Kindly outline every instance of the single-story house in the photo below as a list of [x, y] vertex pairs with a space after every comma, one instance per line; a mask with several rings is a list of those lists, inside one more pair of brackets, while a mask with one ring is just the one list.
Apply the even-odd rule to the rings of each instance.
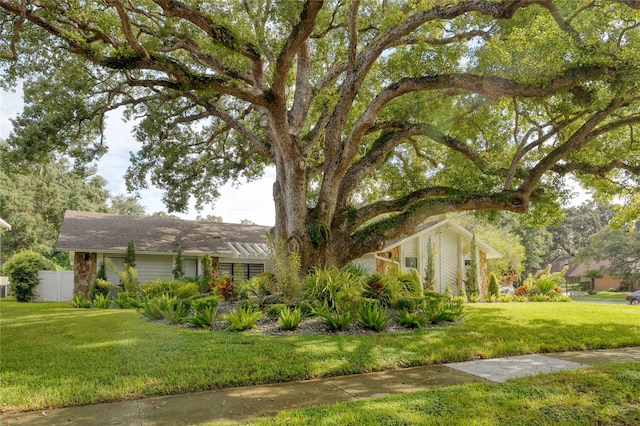
[[[143, 282], [162, 277], [171, 277], [178, 248], [183, 251], [183, 266], [186, 276], [201, 276], [201, 257], [208, 253], [213, 259], [219, 276], [233, 275], [235, 281], [242, 281], [264, 271], [272, 270], [273, 266], [268, 257], [268, 245], [266, 235], [271, 227], [150, 217], [143, 217], [74, 211], [66, 211], [56, 249], [69, 252], [74, 271], [74, 293], [87, 293], [96, 273], [98, 265], [108, 256], [115, 269], [122, 269], [128, 243], [133, 240], [136, 256], [136, 268], [139, 280]], [[370, 271], [385, 271], [392, 265], [397, 265], [402, 271], [419, 270], [422, 277], [427, 262], [429, 241], [432, 248], [435, 263], [437, 291], [444, 292], [447, 284], [451, 285], [454, 292], [458, 292], [457, 281], [465, 279], [471, 256], [469, 250], [472, 234], [451, 220], [425, 222], [413, 235], [390, 243], [382, 251], [365, 255], [355, 261]], [[478, 271], [482, 288], [486, 289], [487, 282], [486, 261], [502, 255], [482, 241], [477, 239]], [[120, 282], [115, 272], [107, 268], [108, 279], [113, 282]]]
[[[435, 269], [435, 291], [444, 293], [448, 284], [456, 295], [463, 289], [471, 259], [470, 247], [473, 234], [450, 219], [445, 219], [426, 222], [416, 229], [414, 234], [389, 243], [380, 252], [370, 253], [354, 261], [370, 271], [384, 272], [393, 264], [405, 273], [415, 268], [423, 279], [428, 260], [429, 252], [431, 248]], [[476, 237], [476, 255], [478, 270], [479, 283], [482, 294], [486, 294], [488, 283], [487, 260], [501, 258], [503, 255]]]
[[[143, 282], [162, 277], [171, 277], [178, 249], [182, 249], [185, 276], [200, 277], [202, 269], [201, 261], [204, 254], [209, 254], [219, 275], [233, 275], [236, 280], [244, 280], [264, 271], [272, 269], [268, 256], [266, 234], [271, 227], [151, 217], [145, 217], [74, 211], [66, 211], [56, 247], [57, 251], [68, 251], [74, 271], [74, 294], [87, 292], [96, 274], [98, 266], [107, 256], [116, 270], [122, 270], [129, 240], [134, 242], [136, 265], [139, 280]], [[110, 282], [120, 282], [116, 272], [107, 267], [107, 277]]]
[[587, 272], [592, 270], [599, 271], [601, 276], [594, 279], [594, 290], [599, 291], [607, 291], [611, 289], [616, 289], [621, 288], [622, 280], [603, 271], [606, 268], [611, 264], [607, 261], [593, 261], [586, 264], [577, 262], [570, 256], [563, 255], [555, 258], [550, 262], [551, 266], [551, 272], [560, 272], [566, 265], [568, 268], [565, 277], [567, 284], [577, 284], [583, 282], [591, 282], [592, 278], [587, 276]]

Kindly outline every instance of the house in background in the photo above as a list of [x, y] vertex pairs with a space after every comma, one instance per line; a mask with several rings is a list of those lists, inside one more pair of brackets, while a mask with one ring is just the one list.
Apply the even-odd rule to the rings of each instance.
[[[473, 234], [448, 218], [444, 220], [430, 221], [423, 224], [412, 235], [399, 239], [388, 244], [380, 251], [375, 253], [370, 253], [354, 261], [372, 272], [383, 272], [393, 265], [406, 273], [415, 268], [423, 279], [428, 257], [430, 241], [435, 265], [435, 290], [440, 293], [444, 293], [447, 285], [450, 285], [454, 293], [459, 294], [458, 281], [463, 289], [464, 284], [471, 261], [470, 247]], [[488, 283], [487, 260], [501, 258], [501, 254], [484, 242], [476, 237], [476, 248], [477, 252], [479, 285], [482, 293], [485, 294]]]
[[602, 271], [609, 266], [609, 261], [589, 262], [588, 264], [578, 263], [570, 256], [559, 256], [550, 261], [552, 273], [559, 272], [566, 266], [569, 266], [565, 276], [567, 284], [576, 284], [586, 282], [591, 282], [592, 278], [588, 276], [588, 271], [600, 271], [600, 277], [594, 279], [594, 290], [599, 291], [607, 291], [611, 289], [617, 289], [621, 287], [622, 281], [620, 278], [614, 277]]
[[[236, 281], [240, 281], [272, 268], [268, 258], [266, 233], [272, 228], [261, 226], [232, 224], [174, 219], [72, 211], [66, 211], [55, 250], [69, 252], [74, 274], [74, 294], [87, 293], [96, 274], [98, 266], [107, 256], [118, 271], [123, 269], [125, 255], [129, 241], [134, 241], [138, 278], [142, 282], [164, 277], [171, 277], [178, 248], [182, 249], [185, 276], [199, 277], [202, 273], [201, 260], [206, 253], [213, 257], [213, 264], [219, 275], [233, 275]], [[115, 272], [107, 268], [107, 280], [118, 283], [119, 279]]]
[[[118, 271], [123, 269], [125, 255], [129, 241], [133, 241], [136, 255], [136, 268], [140, 282], [171, 277], [178, 248], [182, 248], [184, 275], [195, 277], [202, 275], [202, 257], [208, 253], [213, 259], [214, 268], [220, 276], [231, 275], [239, 282], [265, 271], [273, 270], [273, 266], [268, 257], [267, 233], [271, 227], [222, 223], [73, 211], [66, 211], [56, 247], [57, 251], [68, 251], [73, 268], [74, 294], [87, 293], [97, 272], [98, 266], [107, 256]], [[436, 291], [443, 292], [449, 284], [454, 292], [458, 293], [456, 281], [466, 279], [471, 257], [469, 250], [472, 234], [451, 220], [441, 220], [425, 223], [412, 235], [390, 243], [380, 252], [370, 253], [354, 261], [372, 272], [385, 272], [393, 265], [404, 271], [418, 270], [422, 278], [427, 262], [429, 240], [434, 254], [436, 277]], [[477, 238], [478, 273], [481, 288], [485, 289], [488, 282], [486, 260], [502, 257], [500, 253]], [[107, 280], [118, 283], [120, 279], [115, 272], [107, 268]]]

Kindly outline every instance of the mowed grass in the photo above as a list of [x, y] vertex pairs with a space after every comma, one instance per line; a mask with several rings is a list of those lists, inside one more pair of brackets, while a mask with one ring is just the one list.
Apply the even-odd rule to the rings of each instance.
[[477, 383], [375, 399], [280, 412], [275, 418], [256, 421], [252, 425], [388, 425], [603, 425], [640, 425], [640, 363], [604, 365], [592, 368], [514, 380], [501, 384]]
[[594, 295], [572, 296], [572, 299], [579, 301], [584, 301], [607, 302], [625, 302], [628, 292], [606, 292], [598, 292]]
[[133, 310], [72, 309], [65, 304], [47, 303], [22, 304], [4, 301], [0, 305], [0, 406], [3, 412], [22, 411], [197, 391], [216, 388], [297, 380], [455, 361], [533, 353], [640, 345], [640, 330], [636, 326], [640, 311], [637, 306], [565, 303], [470, 304], [466, 321], [458, 325], [429, 328], [412, 332], [360, 336], [338, 335], [306, 336], [269, 336], [247, 333], [216, 332], [164, 325], [145, 321]]

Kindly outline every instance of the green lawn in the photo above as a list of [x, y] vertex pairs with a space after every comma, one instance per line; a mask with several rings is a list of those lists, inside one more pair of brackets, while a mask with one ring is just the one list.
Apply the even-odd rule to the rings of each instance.
[[640, 425], [640, 363], [626, 363], [520, 379], [501, 384], [476, 383], [435, 390], [346, 403], [280, 412], [275, 418], [257, 421], [251, 425], [345, 425], [349, 424], [366, 425], [423, 425], [427, 424], [448, 425], [585, 425], [609, 424], [614, 425]]
[[141, 320], [137, 312], [130, 310], [80, 310], [56, 303], [26, 304], [3, 301], [0, 305], [0, 345], [1, 349], [0, 402], [3, 411], [29, 410], [195, 391], [222, 387], [296, 380], [437, 363], [541, 352], [640, 345], [640, 329], [629, 326], [637, 321], [639, 312], [637, 306], [567, 303], [471, 304], [465, 323], [454, 326], [430, 328], [412, 332], [363, 336], [326, 335], [277, 337], [243, 333], [215, 332], [162, 325]]
[[628, 293], [626, 292], [606, 292], [598, 292], [594, 295], [572, 296], [572, 299], [579, 301], [584, 301], [607, 302], [625, 302], [626, 297]]

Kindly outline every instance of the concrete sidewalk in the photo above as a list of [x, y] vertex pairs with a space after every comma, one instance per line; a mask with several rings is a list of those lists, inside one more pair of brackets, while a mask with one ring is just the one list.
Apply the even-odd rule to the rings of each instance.
[[500, 383], [513, 378], [580, 368], [592, 365], [632, 361], [640, 362], [640, 347], [520, 356], [412, 368], [289, 383], [235, 388], [130, 401], [2, 415], [2, 425], [92, 425], [96, 426], [117, 425], [190, 425], [206, 422], [235, 423], [265, 416], [272, 416], [281, 410], [377, 397], [393, 394], [413, 392], [466, 383], [488, 381]]

